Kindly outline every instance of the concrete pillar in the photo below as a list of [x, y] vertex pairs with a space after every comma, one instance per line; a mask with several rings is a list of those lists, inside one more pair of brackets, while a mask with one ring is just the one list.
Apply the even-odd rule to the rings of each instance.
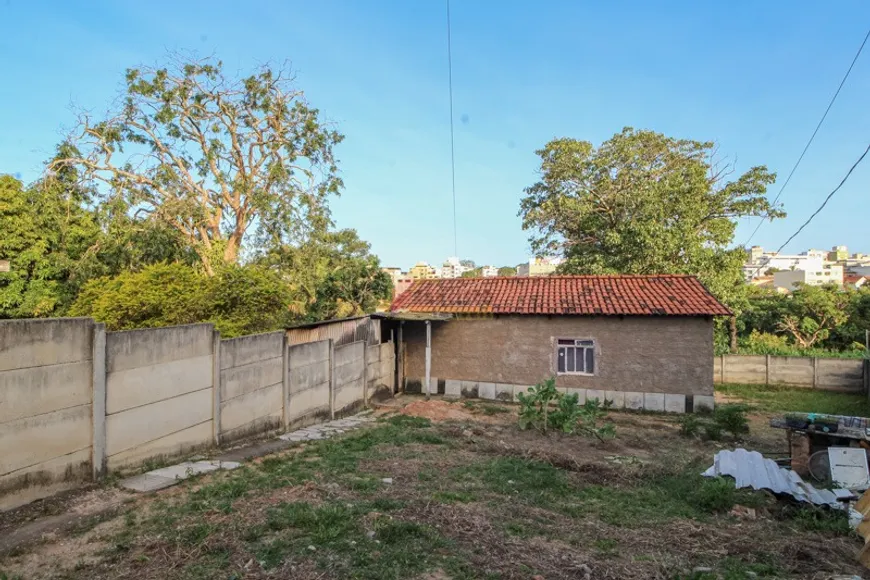
[[720, 382], [725, 384], [726, 380], [726, 357], [723, 353], [723, 355], [721, 355], [721, 359], [720, 372], [721, 378]]
[[369, 345], [367, 341], [363, 347], [363, 364], [364, 368], [363, 377], [363, 407], [368, 409], [368, 399], [369, 371], [368, 363], [369, 359]]
[[221, 387], [220, 383], [221, 365], [220, 355], [221, 349], [221, 336], [219, 331], [213, 330], [213, 366], [212, 371], [213, 377], [212, 381], [213, 401], [213, 439], [215, 446], [220, 445], [221, 423]]
[[765, 355], [765, 385], [770, 385], [770, 363], [771, 357], [769, 354]]
[[92, 361], [93, 374], [92, 383], [92, 411], [93, 415], [92, 424], [93, 429], [92, 446], [92, 472], [94, 480], [98, 480], [105, 476], [107, 467], [106, 422], [106, 335], [105, 324], [98, 323], [93, 326]]
[[289, 386], [289, 346], [286, 332], [283, 338], [282, 353], [282, 416], [284, 432], [289, 428]]
[[427, 320], [425, 323], [426, 329], [426, 338], [425, 361], [425, 391], [426, 399], [430, 399], [431, 384], [430, 386], [431, 372], [431, 322]]
[[396, 388], [396, 392], [404, 392], [405, 388], [405, 368], [404, 370], [405, 349], [403, 337], [403, 333], [404, 321], [400, 321], [398, 331], [398, 360], [396, 361], [398, 372], [398, 384]]
[[334, 340], [333, 339], [329, 339], [329, 396], [330, 406], [330, 416], [331, 420], [335, 420], [335, 387], [334, 383], [335, 373]]
[[817, 388], [818, 382], [818, 360], [817, 356], [812, 358], [813, 374], [812, 388]]

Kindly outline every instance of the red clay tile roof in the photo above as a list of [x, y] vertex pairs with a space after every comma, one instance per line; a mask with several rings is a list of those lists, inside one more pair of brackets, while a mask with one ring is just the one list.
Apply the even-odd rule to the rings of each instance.
[[391, 312], [526, 314], [608, 315], [655, 315], [700, 316], [731, 315], [730, 311], [713, 297], [695, 277], [682, 275], [614, 275], [610, 276], [566, 276], [429, 279], [419, 280], [395, 299], [391, 307]]

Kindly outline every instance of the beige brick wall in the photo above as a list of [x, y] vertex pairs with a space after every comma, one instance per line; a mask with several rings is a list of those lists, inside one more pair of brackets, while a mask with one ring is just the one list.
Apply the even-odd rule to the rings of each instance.
[[[596, 376], [557, 376], [557, 385], [564, 387], [650, 393], [677, 393], [689, 395], [713, 395], [713, 324], [711, 319], [696, 317], [629, 317], [499, 316], [462, 319], [432, 323], [432, 361], [431, 376], [443, 380], [447, 379], [525, 385], [532, 385], [555, 373], [556, 340], [560, 338], [595, 339]], [[423, 322], [405, 322], [404, 333], [406, 344], [406, 378], [419, 381], [424, 375], [425, 327]]]

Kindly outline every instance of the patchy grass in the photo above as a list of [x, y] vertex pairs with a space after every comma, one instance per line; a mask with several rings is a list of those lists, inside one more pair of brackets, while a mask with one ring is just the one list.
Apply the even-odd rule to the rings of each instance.
[[473, 400], [465, 400], [463, 403], [463, 407], [474, 413], [479, 413], [488, 416], [494, 416], [513, 412], [511, 408], [501, 405], [494, 404]]
[[[767, 493], [735, 489], [731, 480], [701, 477], [716, 444], [680, 437], [678, 426], [663, 416], [620, 415], [617, 439], [602, 442], [562, 435], [520, 431], [502, 414], [472, 427], [440, 424], [414, 417], [397, 416], [343, 437], [314, 443], [232, 470], [189, 480], [167, 493], [143, 500], [85, 553], [69, 564], [39, 557], [49, 569], [23, 576], [97, 580], [119, 577], [203, 579], [210, 578], [410, 578], [415, 579], [528, 578], [538, 575], [551, 579], [590, 576], [594, 578], [746, 578], [750, 572], [760, 577], [858, 571], [851, 557], [861, 543], [845, 526], [841, 515], [803, 507], [783, 507]], [[0, 562], [0, 580], [10, 580], [22, 572], [19, 558]], [[739, 520], [728, 513], [735, 504], [758, 508], [757, 520]], [[712, 575], [692, 572], [698, 565], [713, 568]]]
[[810, 412], [826, 414], [862, 416], [870, 417], [870, 403], [865, 396], [802, 388], [797, 388], [729, 383], [731, 384], [716, 384], [716, 393], [738, 398], [749, 403], [759, 410], [766, 412]]

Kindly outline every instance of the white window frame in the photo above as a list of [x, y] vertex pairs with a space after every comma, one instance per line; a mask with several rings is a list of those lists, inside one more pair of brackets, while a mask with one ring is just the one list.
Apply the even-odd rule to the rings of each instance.
[[[597, 344], [594, 338], [572, 338], [560, 337], [555, 339], [555, 352], [554, 369], [557, 376], [567, 375], [570, 376], [595, 376], [598, 369], [599, 363], [597, 355]], [[584, 370], [580, 371], [574, 370], [569, 372], [567, 361], [563, 372], [559, 370], [559, 362], [562, 349], [573, 349], [571, 350], [582, 349], [584, 352], [583, 358], [584, 364]], [[585, 351], [591, 350], [592, 354], [592, 372], [587, 372], [585, 369], [587, 359]], [[574, 345], [563, 344], [563, 341], [573, 341]]]

